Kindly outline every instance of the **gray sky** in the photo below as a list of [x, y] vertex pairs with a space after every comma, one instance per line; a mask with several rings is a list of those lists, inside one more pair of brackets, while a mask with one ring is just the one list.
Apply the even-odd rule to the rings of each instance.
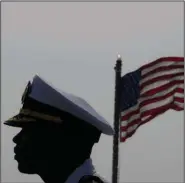
[[[117, 53], [121, 54], [124, 61], [123, 64], [122, 74], [132, 71], [144, 64], [163, 56], [183, 56], [183, 3], [171, 2], [148, 2], [97, 3], [71, 3], [62, 2], [58, 3], [41, 2], [43, 3], [7, 3], [2, 3], [2, 121], [17, 113], [21, 105], [20, 99], [25, 86], [32, 77], [37, 74], [51, 82], [57, 87], [67, 92], [71, 92], [84, 98], [113, 125], [114, 95], [114, 72], [113, 68], [115, 64]], [[158, 117], [147, 124], [139, 128], [135, 135], [125, 143], [120, 144], [120, 182], [183, 182], [183, 112], [177, 112], [170, 110], [163, 115]], [[19, 173], [17, 169], [17, 163], [13, 158], [13, 147], [12, 138], [20, 129], [8, 127], [2, 125], [2, 182], [43, 182], [37, 175], [27, 175]], [[108, 136], [102, 136], [100, 143], [95, 146], [92, 155], [93, 160], [99, 173], [111, 182], [112, 168], [112, 138]]]

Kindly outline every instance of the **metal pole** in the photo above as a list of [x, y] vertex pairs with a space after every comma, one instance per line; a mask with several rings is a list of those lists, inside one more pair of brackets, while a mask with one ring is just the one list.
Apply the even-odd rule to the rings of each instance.
[[112, 171], [112, 183], [117, 183], [118, 179], [118, 168], [119, 150], [119, 129], [120, 123], [119, 125], [120, 115], [120, 98], [121, 92], [120, 87], [121, 75], [121, 71], [122, 61], [120, 55], [118, 55], [118, 58], [116, 62], [115, 71], [115, 76], [116, 74], [115, 81], [115, 96], [114, 113], [114, 128], [115, 132], [113, 140], [113, 148]]

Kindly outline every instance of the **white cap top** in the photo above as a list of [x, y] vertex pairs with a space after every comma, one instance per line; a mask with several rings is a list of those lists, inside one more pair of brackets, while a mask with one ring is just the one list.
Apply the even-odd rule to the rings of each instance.
[[109, 135], [113, 135], [114, 131], [110, 124], [100, 115], [83, 99], [74, 95], [61, 91], [60, 92], [52, 86], [38, 76], [36, 75], [33, 79], [31, 86], [31, 91], [28, 95], [29, 97], [34, 99], [44, 104], [51, 105], [49, 106], [54, 107], [62, 111], [67, 112], [78, 118], [83, 120], [88, 123], [100, 130], [103, 133]]

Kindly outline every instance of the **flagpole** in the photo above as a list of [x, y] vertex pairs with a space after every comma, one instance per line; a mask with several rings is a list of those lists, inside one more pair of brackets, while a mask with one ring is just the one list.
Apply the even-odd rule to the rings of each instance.
[[115, 76], [116, 74], [115, 81], [115, 95], [114, 112], [114, 129], [115, 133], [113, 139], [113, 146], [112, 169], [112, 183], [117, 183], [118, 179], [118, 168], [119, 150], [119, 129], [120, 111], [120, 99], [121, 91], [120, 87], [121, 75], [121, 70], [122, 62], [121, 57], [119, 54], [116, 62], [116, 66], [114, 67], [115, 71]]

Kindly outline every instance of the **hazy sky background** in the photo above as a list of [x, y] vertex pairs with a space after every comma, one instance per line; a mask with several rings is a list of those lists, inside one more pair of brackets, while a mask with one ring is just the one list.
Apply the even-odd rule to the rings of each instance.
[[[30, 79], [36, 74], [51, 82], [57, 87], [67, 92], [71, 92], [84, 98], [113, 125], [114, 99], [114, 86], [115, 74], [113, 69], [116, 61], [117, 54], [120, 53], [124, 61], [123, 63], [122, 74], [132, 71], [144, 64], [164, 56], [183, 56], [183, 3], [175, 2], [140, 2], [104, 3], [65, 2], [53, 3], [45, 2], [40, 3], [2, 2], [2, 121], [17, 113], [21, 105], [20, 99], [25, 86]], [[120, 145], [120, 182], [183, 182], [183, 112], [176, 112], [170, 110], [163, 115], [158, 117], [149, 123], [139, 128], [136, 134], [125, 143]], [[13, 158], [13, 151], [14, 145], [12, 141], [13, 136], [21, 129], [9, 127], [2, 125], [2, 161], [2, 182], [43, 182], [37, 175], [27, 175], [19, 173], [17, 169], [17, 163]], [[112, 168], [112, 137], [102, 135], [100, 143], [95, 146], [92, 156], [95, 165], [99, 173], [111, 182]]]

